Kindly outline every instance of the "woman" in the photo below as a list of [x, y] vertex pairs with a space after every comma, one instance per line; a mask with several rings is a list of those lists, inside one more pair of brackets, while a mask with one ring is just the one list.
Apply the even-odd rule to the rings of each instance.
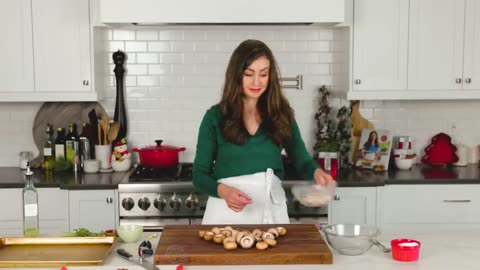
[[381, 150], [379, 146], [378, 139], [378, 135], [376, 131], [371, 131], [369, 134], [368, 140], [365, 142], [363, 147], [361, 150], [362, 159], [366, 160], [370, 162], [374, 162], [380, 158]]
[[223, 94], [220, 103], [210, 108], [203, 118], [199, 131], [196, 154], [193, 166], [193, 184], [199, 190], [210, 195], [204, 219], [207, 214], [212, 201], [224, 205], [226, 210], [221, 210], [220, 216], [229, 211], [240, 212], [247, 206], [263, 198], [253, 198], [238, 186], [247, 187], [257, 184], [256, 180], [242, 181], [243, 186], [234, 184], [243, 179], [264, 179], [270, 176], [274, 178], [272, 188], [272, 199], [274, 193], [282, 197], [283, 188], [280, 192], [275, 179], [283, 178], [284, 171], [281, 152], [283, 148], [294, 162], [294, 166], [304, 179], [314, 179], [318, 184], [327, 185], [333, 183], [332, 177], [321, 170], [308, 153], [302, 139], [290, 105], [282, 93], [276, 61], [270, 49], [263, 42], [256, 40], [246, 40], [235, 49], [230, 59], [226, 72]]

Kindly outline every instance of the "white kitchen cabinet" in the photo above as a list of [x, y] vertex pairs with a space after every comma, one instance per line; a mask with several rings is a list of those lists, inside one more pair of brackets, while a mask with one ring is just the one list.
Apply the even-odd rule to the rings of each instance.
[[70, 223], [70, 231], [80, 228], [85, 228], [92, 231], [98, 231], [102, 230], [115, 229], [118, 222], [118, 194], [116, 190], [69, 190], [69, 197]]
[[93, 101], [98, 98], [92, 85], [91, 64], [91, 44], [89, 0], [43, 0], [19, 1], [7, 0], [0, 2], [0, 11], [2, 24], [0, 31], [7, 42], [2, 42], [0, 54], [4, 62], [1, 74], [0, 101]]
[[350, 224], [376, 224], [376, 187], [339, 187], [336, 191], [334, 198], [329, 204], [328, 221], [329, 224], [349, 223]]
[[[57, 188], [37, 188], [39, 200], [39, 209], [40, 235], [59, 235], [69, 230], [68, 221], [68, 191]], [[23, 227], [22, 192], [22, 188], [14, 188], [10, 189], [0, 189], [0, 204], [9, 207], [2, 207], [0, 210], [0, 230], [2, 235], [11, 235], [18, 236], [22, 235]]]
[[386, 1], [376, 0], [354, 0], [353, 27], [351, 36], [352, 56], [349, 99], [381, 100], [400, 99], [480, 99], [480, 53], [477, 49], [480, 43], [480, 2], [475, 0], [390, 0]]
[[402, 90], [407, 88], [407, 67], [408, 25], [408, 1], [402, 0], [355, 0], [354, 5], [353, 44], [353, 50], [352, 87], [353, 91], [371, 91]]
[[408, 79], [409, 77], [408, 86], [409, 90], [431, 90], [440, 91], [462, 89], [463, 69], [463, 50], [465, 18], [465, 0], [410, 0], [410, 7], [409, 57]]
[[414, 226], [418, 228], [421, 225], [426, 225], [432, 229], [441, 225], [453, 225], [457, 224], [462, 225], [480, 224], [480, 217], [479, 213], [480, 205], [480, 185], [471, 185], [451, 184], [449, 185], [389, 185], [382, 187], [382, 198], [379, 202], [378, 216], [379, 224], [383, 227], [399, 227], [404, 228], [408, 226]]
[[31, 15], [30, 4], [30, 0], [2, 0], [0, 3], [0, 35], [3, 39], [0, 43], [0, 59], [2, 59], [2, 63], [0, 66], [0, 96], [10, 93], [21, 92], [31, 92], [34, 86], [33, 69], [33, 49]]

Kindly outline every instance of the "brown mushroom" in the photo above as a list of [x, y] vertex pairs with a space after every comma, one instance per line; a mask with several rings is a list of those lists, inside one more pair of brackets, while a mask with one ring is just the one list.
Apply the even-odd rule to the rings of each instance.
[[215, 227], [210, 230], [215, 234], [220, 234], [221, 232], [219, 228], [217, 227]]
[[272, 233], [275, 237], [276, 239], [279, 235], [279, 233], [277, 229], [275, 228], [271, 228], [266, 231]]
[[215, 234], [213, 238], [213, 240], [214, 242], [219, 244], [223, 243], [224, 238], [225, 238], [223, 234]]
[[262, 238], [263, 240], [268, 239], [275, 239], [275, 237], [272, 233], [268, 232], [266, 232], [262, 234]]
[[236, 241], [234, 237], [226, 237], [225, 239], [224, 237], [223, 243], [228, 242], [235, 242], [236, 244]]
[[199, 230], [198, 234], [200, 238], [204, 238], [205, 232], [204, 230]]
[[276, 246], [277, 242], [275, 239], [269, 238], [267, 238], [263, 240], [268, 244], [268, 245], [274, 247], [272, 246]]
[[241, 239], [245, 236], [245, 233], [243, 232], [239, 232], [237, 233], [235, 238], [237, 243], [240, 244]]
[[214, 233], [210, 231], [207, 231], [206, 233], [205, 231], [204, 240], [209, 241], [211, 241], [213, 239], [214, 235]]
[[237, 243], [235, 242], [229, 241], [227, 241], [223, 243], [224, 249], [227, 250], [233, 250], [237, 249]]
[[250, 248], [254, 245], [255, 241], [254, 235], [250, 234], [248, 235], [247, 235], [242, 238], [241, 237], [240, 243], [241, 247], [246, 249]]
[[256, 248], [260, 250], [264, 250], [268, 248], [269, 245], [267, 245], [269, 244], [263, 241], [258, 242], [256, 244]]
[[286, 228], [282, 227], [278, 227], [276, 228], [280, 236], [282, 236], [287, 234], [287, 232]]

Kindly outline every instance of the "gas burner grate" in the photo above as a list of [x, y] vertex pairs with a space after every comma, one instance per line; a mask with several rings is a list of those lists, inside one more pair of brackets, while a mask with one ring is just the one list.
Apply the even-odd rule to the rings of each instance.
[[161, 168], [155, 168], [147, 167], [140, 165], [137, 166], [130, 176], [130, 181], [188, 181], [192, 179], [192, 163], [181, 163], [177, 166]]

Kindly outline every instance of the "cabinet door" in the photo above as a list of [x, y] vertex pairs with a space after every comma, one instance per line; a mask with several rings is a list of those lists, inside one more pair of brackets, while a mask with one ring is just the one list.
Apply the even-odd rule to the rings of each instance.
[[39, 206], [40, 234], [45, 235], [54, 235], [61, 236], [65, 232], [69, 230], [68, 205], [68, 191], [63, 189], [55, 188], [38, 188]]
[[328, 220], [329, 224], [338, 224], [342, 223], [357, 224], [376, 224], [376, 187], [352, 187], [350, 188], [346, 187], [344, 188], [337, 188], [336, 195], [329, 205]]
[[465, 0], [410, 0], [410, 16], [409, 23], [410, 27], [409, 38], [408, 88], [411, 90], [453, 90], [462, 88], [464, 23]]
[[0, 66], [0, 92], [33, 92], [34, 88], [33, 77], [33, 49], [32, 38], [31, 5], [29, 0], [2, 0], [0, 3], [0, 35], [2, 39], [0, 43], [0, 58], [2, 62]]
[[70, 227], [70, 231], [80, 228], [85, 228], [92, 231], [97, 231], [117, 228], [116, 227], [117, 211], [116, 207], [117, 201], [114, 190], [69, 190]]
[[90, 91], [90, 83], [85, 83], [90, 80], [90, 45], [89, 22], [89, 0], [32, 0], [33, 33], [34, 41], [35, 77], [35, 88], [37, 92], [83, 92]]
[[464, 81], [463, 88], [466, 89], [479, 90], [480, 88], [480, 15], [480, 1], [476, 0], [467, 0], [466, 4], [465, 25], [465, 35], [464, 58]]
[[352, 90], [404, 90], [407, 86], [407, 60], [408, 26], [408, 1], [402, 0], [355, 0], [354, 6], [353, 47], [353, 75]]

